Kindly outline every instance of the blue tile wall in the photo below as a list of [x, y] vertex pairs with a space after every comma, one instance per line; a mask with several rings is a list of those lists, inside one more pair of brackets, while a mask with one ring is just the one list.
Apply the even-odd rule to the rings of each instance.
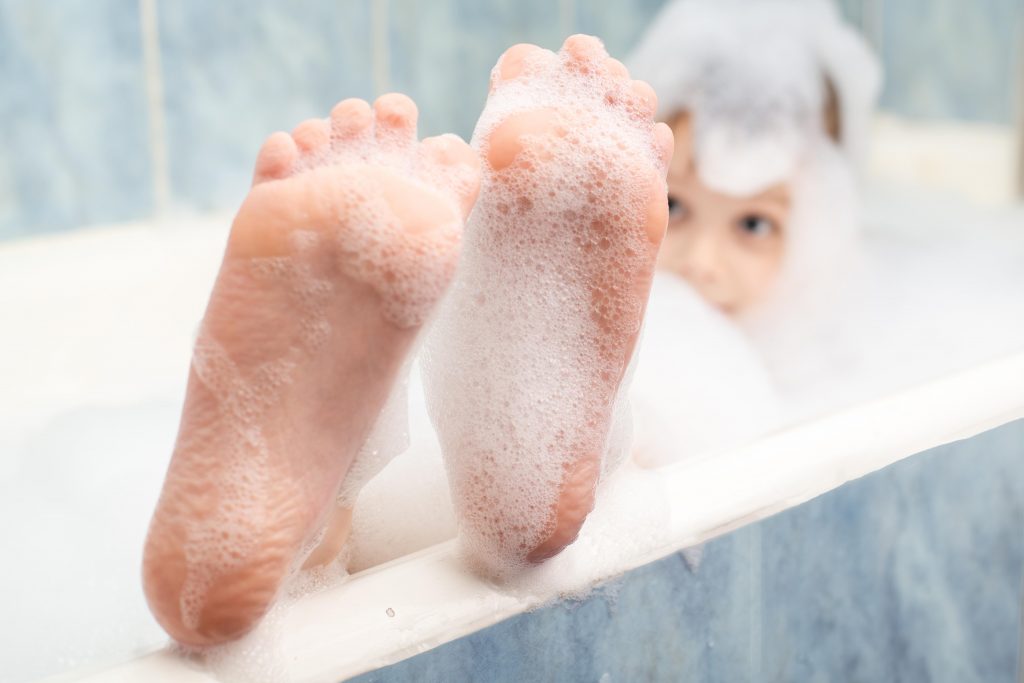
[[863, 30], [865, 27], [865, 14], [867, 10], [866, 3], [872, 0], [838, 0], [837, 4], [843, 17], [853, 25]]
[[395, 665], [352, 679], [356, 683], [427, 683], [456, 680], [589, 682], [664, 681], [803, 683], [899, 681], [903, 683], [1010, 683], [1015, 682], [1024, 552], [1024, 421], [912, 457], [793, 509], [707, 543], [700, 566], [694, 570], [677, 554], [632, 572], [581, 602], [556, 604], [504, 622]]
[[543, 0], [389, 0], [390, 89], [407, 93], [417, 101], [421, 110], [420, 133], [427, 136], [452, 131], [468, 140], [486, 99], [490, 70], [507, 47], [520, 42], [529, 42], [557, 50], [563, 37], [559, 22], [559, 3]]
[[[625, 57], [664, 0], [295, 0], [156, 0], [168, 167], [159, 169], [169, 178], [171, 208], [198, 211], [233, 208], [243, 196], [258, 145], [270, 131], [290, 128], [307, 117], [324, 115], [334, 102], [346, 96], [373, 97], [378, 86], [409, 93], [420, 103], [424, 135], [452, 131], [468, 138], [486, 95], [488, 72], [505, 47], [524, 40], [555, 49], [568, 32], [599, 34], [615, 56]], [[0, 0], [0, 240], [91, 224], [151, 217], [156, 209], [138, 0]], [[907, 116], [1007, 123], [1015, 121], [1024, 0], [836, 0], [849, 21], [871, 32], [888, 70], [883, 106]], [[375, 48], [388, 62], [373, 64]], [[383, 23], [374, 28], [374, 6]], [[387, 82], [374, 83], [375, 72]], [[387, 44], [373, 44], [382, 35]]]
[[0, 239], [69, 228], [83, 224], [131, 219], [147, 215], [152, 208], [151, 173], [139, 20], [137, 0], [56, 0], [46, 3], [29, 0], [0, 0]]
[[256, 153], [264, 138], [276, 130], [289, 130], [306, 118], [326, 116], [334, 103], [346, 97], [372, 96], [370, 0], [298, 0], [286, 3], [273, 0], [177, 0], [158, 3], [171, 189], [174, 202], [198, 210], [232, 207], [240, 202], [249, 183]]
[[599, 3], [582, 1], [575, 2], [575, 32], [597, 35], [603, 40], [610, 54], [618, 59], [625, 61], [645, 29], [665, 2], [664, 0], [608, 0]]
[[957, 119], [1010, 123], [1015, 120], [1016, 99], [1020, 92], [1021, 73], [1018, 42], [1024, 33], [1024, 3], [1018, 0], [890, 0], [882, 5], [882, 55], [886, 70], [887, 83], [882, 100], [884, 108], [913, 117]]

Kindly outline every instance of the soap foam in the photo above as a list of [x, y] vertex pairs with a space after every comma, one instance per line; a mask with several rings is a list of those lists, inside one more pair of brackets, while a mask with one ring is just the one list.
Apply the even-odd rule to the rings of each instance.
[[634, 460], [644, 467], [655, 467], [694, 458], [742, 444], [778, 425], [782, 413], [781, 400], [774, 389], [773, 382], [756, 348], [734, 323], [712, 307], [685, 281], [670, 273], [660, 272], [655, 276], [639, 351], [640, 362], [632, 385], [631, 397], [636, 427], [632, 448]]
[[[869, 198], [865, 240], [857, 248], [858, 259], [847, 258], [843, 269], [806, 271], [822, 284], [804, 288], [805, 297], [773, 297], [764, 308], [741, 323], [764, 358], [792, 420], [805, 418], [888, 393], [997, 356], [1019, 350], [1024, 344], [1024, 317], [1016, 314], [1024, 297], [1024, 242], [1020, 235], [1021, 215], [982, 210], [938, 197], [926, 203], [878, 195]], [[845, 215], [836, 202], [821, 199], [817, 211], [820, 240], [827, 240], [831, 221]], [[831, 263], [825, 252], [820, 266]], [[825, 181], [828, 172], [816, 174]]]
[[459, 271], [428, 341], [425, 378], [431, 414], [440, 434], [467, 555], [493, 573], [515, 567], [552, 532], [551, 512], [567, 467], [582, 455], [607, 459], [610, 424], [616, 403], [616, 387], [630, 360], [623, 341], [638, 333], [645, 300], [632, 284], [637, 275], [649, 269], [654, 255], [643, 228], [659, 163], [652, 138], [654, 122], [642, 117], [626, 82], [617, 82], [598, 70], [577, 68], [565, 54], [528, 56], [521, 76], [502, 82], [494, 70], [495, 86], [474, 134], [473, 143], [486, 161], [489, 137], [506, 118], [526, 111], [549, 110], [556, 120], [550, 132], [531, 135], [509, 169], [485, 169], [482, 191], [467, 228]]
[[659, 116], [666, 121], [684, 111], [693, 116], [694, 154], [702, 180], [709, 186], [727, 194], [750, 195], [791, 177], [808, 152], [807, 145], [826, 134], [823, 124], [827, 96], [826, 79], [838, 93], [843, 151], [856, 165], [864, 156], [871, 111], [880, 89], [881, 71], [877, 60], [858, 32], [843, 22], [832, 3], [821, 0], [675, 0], [666, 4], [650, 25], [627, 63], [636, 78], [647, 80], [659, 95]]
[[353, 516], [352, 531], [348, 546], [348, 569], [357, 572], [409, 554], [455, 537], [456, 533], [455, 515], [437, 437], [429, 418], [420, 377], [421, 369], [414, 364], [410, 377], [408, 396], [408, 434], [411, 447], [388, 463], [359, 493]]

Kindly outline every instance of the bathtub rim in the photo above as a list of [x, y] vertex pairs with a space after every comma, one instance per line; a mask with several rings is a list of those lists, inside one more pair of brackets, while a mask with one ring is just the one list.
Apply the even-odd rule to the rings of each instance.
[[[935, 447], [970, 437], [1024, 417], [1024, 354], [1023, 350], [772, 433], [746, 445], [659, 469], [672, 503], [669, 543], [629, 558], [593, 583], [598, 583], [798, 505], [848, 482]], [[448, 541], [353, 575], [347, 582], [298, 601], [287, 615], [283, 633], [295, 683], [334, 683], [387, 666], [483, 629], [552, 600], [558, 595], [512, 596], [461, 569], [455, 541]], [[192, 662], [164, 649], [89, 675], [71, 671], [45, 681], [104, 683], [144, 680], [154, 683], [208, 683], [218, 680]], [[734, 481], [738, 466], [747, 474], [743, 482]], [[415, 625], [417, 637], [407, 635]]]

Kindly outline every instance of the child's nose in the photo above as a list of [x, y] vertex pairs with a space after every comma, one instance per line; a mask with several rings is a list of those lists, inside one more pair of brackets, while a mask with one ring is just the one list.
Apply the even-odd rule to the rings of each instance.
[[705, 231], [697, 230], [687, 245], [682, 264], [682, 275], [696, 284], [709, 285], [714, 284], [719, 278], [719, 272], [721, 268], [721, 252], [716, 239]]

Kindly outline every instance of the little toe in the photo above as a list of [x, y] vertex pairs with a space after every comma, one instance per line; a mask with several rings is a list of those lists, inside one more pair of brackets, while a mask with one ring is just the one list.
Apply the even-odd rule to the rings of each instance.
[[558, 115], [554, 109], [540, 109], [511, 116], [496, 127], [489, 137], [487, 153], [487, 159], [494, 171], [499, 171], [509, 166], [524, 148], [522, 136], [543, 134], [551, 132], [564, 133], [557, 125]]
[[567, 38], [563, 45], [562, 51], [566, 58], [568, 64], [580, 73], [587, 74], [602, 68], [609, 56], [600, 40], [592, 36], [577, 34]]
[[605, 66], [607, 71], [613, 78], [620, 79], [628, 79], [629, 75], [629, 72], [626, 66], [619, 60], [611, 57], [608, 57], [605, 61]]
[[657, 110], [658, 100], [657, 96], [653, 88], [646, 81], [635, 80], [630, 83], [630, 89], [632, 93], [634, 102], [634, 108], [637, 115], [642, 118], [649, 118], [654, 116]]
[[253, 185], [269, 180], [282, 178], [289, 175], [298, 156], [298, 150], [292, 136], [284, 132], [276, 132], [269, 137], [262, 146], [257, 156], [255, 165]]
[[309, 119], [298, 125], [292, 132], [292, 136], [298, 149], [305, 155], [316, 154], [328, 146], [330, 141], [331, 129], [330, 121], [323, 119]]
[[480, 161], [476, 152], [467, 144], [457, 136], [452, 134], [446, 134], [440, 136], [425, 138], [421, 144], [424, 155], [436, 164], [441, 166], [458, 168], [461, 172], [453, 185], [453, 189], [459, 200], [461, 210], [464, 218], [468, 215], [475, 202], [480, 183]]
[[417, 124], [418, 110], [413, 100], [404, 94], [396, 93], [389, 93], [378, 98], [374, 104], [374, 111], [376, 119], [376, 134], [378, 141], [410, 143], [415, 141]]
[[552, 59], [554, 55], [549, 51], [532, 44], [522, 43], [511, 47], [500, 57], [496, 68], [492, 75], [492, 89], [496, 81], [505, 81], [517, 78], [524, 73], [530, 62]]

